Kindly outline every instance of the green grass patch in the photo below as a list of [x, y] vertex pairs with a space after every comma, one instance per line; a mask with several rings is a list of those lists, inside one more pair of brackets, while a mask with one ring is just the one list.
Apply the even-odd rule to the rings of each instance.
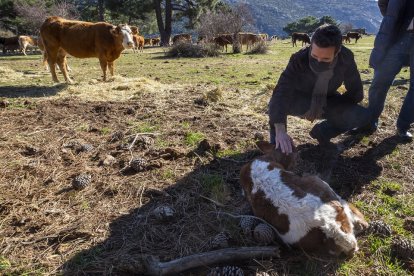
[[187, 121], [183, 121], [180, 125], [183, 129], [189, 129], [191, 127], [191, 123]]
[[218, 151], [216, 154], [216, 156], [221, 158], [226, 157], [237, 155], [241, 154], [241, 153], [240, 149], [225, 149]]
[[9, 269], [10, 267], [11, 269], [11, 262], [6, 258], [2, 256], [0, 256], [0, 272], [3, 271], [5, 271]]
[[198, 144], [198, 143], [204, 139], [205, 139], [205, 135], [203, 133], [199, 132], [188, 132], [185, 137], [185, 144], [189, 146], [194, 146]]
[[167, 180], [171, 180], [175, 179], [175, 175], [174, 171], [170, 169], [166, 169], [161, 172], [161, 175], [162, 179]]
[[132, 127], [133, 131], [139, 133], [152, 133], [158, 131], [160, 127], [158, 124], [147, 122], [129, 122], [129, 123]]
[[201, 180], [203, 191], [206, 194], [214, 200], [221, 203], [224, 203], [229, 194], [228, 188], [227, 188], [226, 184], [223, 179], [222, 176], [215, 174], [206, 174], [202, 175]]
[[107, 135], [111, 133], [113, 131], [108, 127], [103, 127], [100, 131], [101, 135]]
[[85, 123], [83, 123], [79, 125], [76, 127], [77, 132], [78, 131], [86, 132], [89, 131], [90, 127], [89, 124]]

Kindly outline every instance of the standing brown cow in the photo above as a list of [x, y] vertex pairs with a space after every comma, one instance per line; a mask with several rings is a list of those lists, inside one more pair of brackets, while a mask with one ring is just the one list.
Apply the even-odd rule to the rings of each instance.
[[226, 53], [227, 51], [227, 45], [231, 45], [233, 43], [233, 39], [231, 34], [222, 34], [215, 37], [213, 39], [214, 43], [218, 46], [222, 48], [223, 51], [225, 47]]
[[47, 18], [40, 28], [40, 32], [44, 45], [53, 81], [58, 82], [55, 67], [56, 62], [64, 76], [67, 83], [73, 83], [69, 77], [66, 68], [66, 59], [67, 53], [78, 58], [84, 58], [97, 57], [100, 62], [101, 68], [103, 72], [103, 81], [106, 81], [107, 71], [108, 67], [112, 77], [114, 72], [114, 62], [125, 48], [132, 48], [134, 44], [131, 31], [128, 25], [120, 25], [116, 26], [103, 22], [94, 23], [79, 21], [68, 20], [55, 16]]
[[185, 33], [181, 34], [174, 35], [174, 36], [172, 40], [173, 44], [175, 44], [181, 42], [192, 43], [192, 39], [191, 34]]
[[159, 45], [161, 40], [160, 37], [156, 37], [152, 39], [152, 46], [158, 46]]
[[241, 52], [242, 50], [243, 45], [246, 45], [246, 51], [252, 48], [253, 45], [258, 42], [262, 41], [262, 39], [259, 35], [251, 33], [240, 33], [238, 34], [240, 45], [240, 47]]
[[26, 54], [26, 50], [27, 46], [38, 46], [38, 38], [33, 36], [26, 36], [22, 35], [18, 37], [18, 40], [20, 49], [25, 56]]
[[302, 48], [304, 44], [310, 44], [310, 38], [308, 34], [304, 33], [295, 32], [293, 33], [292, 34], [292, 43], [293, 47], [297, 46], [296, 41], [302, 41]]
[[145, 41], [144, 37], [139, 35], [133, 35], [134, 45], [133, 50], [135, 54], [135, 49], [136, 49], [141, 52], [143, 52]]

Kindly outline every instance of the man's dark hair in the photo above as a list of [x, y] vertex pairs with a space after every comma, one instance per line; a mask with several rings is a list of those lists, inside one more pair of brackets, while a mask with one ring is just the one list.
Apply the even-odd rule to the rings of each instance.
[[311, 43], [315, 43], [318, 47], [325, 48], [330, 47], [334, 47], [338, 50], [342, 44], [342, 36], [341, 32], [337, 26], [328, 24], [324, 24], [316, 29], [312, 37], [311, 42]]

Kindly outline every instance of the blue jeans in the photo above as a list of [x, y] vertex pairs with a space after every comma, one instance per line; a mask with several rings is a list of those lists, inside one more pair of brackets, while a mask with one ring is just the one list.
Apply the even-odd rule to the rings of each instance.
[[374, 76], [369, 91], [369, 104], [368, 109], [372, 115], [371, 126], [376, 128], [378, 124], [378, 119], [382, 112], [384, 107], [384, 103], [389, 89], [392, 84], [394, 79], [408, 59], [410, 60], [410, 83], [409, 88], [398, 117], [397, 124], [397, 128], [401, 131], [407, 131], [412, 123], [414, 122], [414, 74], [414, 34], [407, 32], [388, 51], [382, 62], [374, 71]]

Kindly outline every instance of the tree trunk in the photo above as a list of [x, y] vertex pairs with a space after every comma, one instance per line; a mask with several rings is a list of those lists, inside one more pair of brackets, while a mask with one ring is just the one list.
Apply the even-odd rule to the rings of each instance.
[[171, 0], [166, 0], [165, 7], [165, 25], [163, 19], [161, 5], [161, 0], [154, 0], [153, 2], [157, 20], [157, 23], [161, 38], [161, 46], [168, 46], [170, 41], [172, 26], [172, 7]]
[[104, 14], [105, 14], [104, 1], [105, 0], [98, 0], [98, 20], [102, 22], [105, 21]]
[[239, 32], [235, 32], [233, 35], [233, 52], [234, 54], [241, 53], [241, 44]]

